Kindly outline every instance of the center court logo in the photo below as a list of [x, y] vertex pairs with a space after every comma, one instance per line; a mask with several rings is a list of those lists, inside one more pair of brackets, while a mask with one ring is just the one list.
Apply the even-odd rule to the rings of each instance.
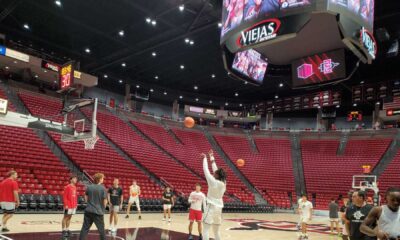
[[[285, 221], [271, 221], [251, 219], [227, 219], [227, 221], [235, 222], [239, 222], [239, 227], [230, 228], [227, 230], [236, 231], [249, 231], [270, 230], [281, 231], [292, 232], [296, 232], [298, 231], [297, 227], [297, 223], [293, 222]], [[330, 229], [327, 225], [323, 224], [308, 224], [308, 231], [323, 234], [330, 234]]]

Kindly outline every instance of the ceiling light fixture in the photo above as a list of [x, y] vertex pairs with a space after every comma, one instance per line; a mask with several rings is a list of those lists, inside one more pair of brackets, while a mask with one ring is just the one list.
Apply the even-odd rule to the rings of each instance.
[[184, 70], [183, 69], [186, 67], [184, 65], [180, 65], [180, 69]]
[[154, 88], [153, 90], [151, 87], [150, 92], [154, 92]]
[[235, 96], [238, 97], [240, 95], [237, 93], [235, 93]]
[[156, 20], [152, 20], [151, 23], [154, 27], [157, 23]]
[[151, 21], [151, 18], [146, 18], [146, 22], [149, 23], [151, 23], [152, 19]]
[[283, 87], [283, 83], [281, 83], [280, 82], [279, 87]]
[[230, 104], [227, 102], [226, 101], [225, 106], [228, 106]]
[[119, 83], [123, 83], [123, 79], [122, 81], [120, 78]]
[[184, 11], [185, 8], [183, 4], [179, 6], [179, 9], [181, 12]]
[[26, 22], [23, 26], [24, 29], [29, 30], [30, 28], [30, 27]]
[[121, 35], [121, 37], [124, 36], [124, 30], [120, 30], [118, 33], [120, 37]]
[[155, 57], [157, 56], [157, 53], [156, 52], [152, 52], [152, 56]]
[[214, 78], [217, 76], [214, 74], [212, 74], [211, 77]]
[[88, 48], [86, 48], [85, 51], [87, 53], [91, 53], [91, 50]]
[[108, 75], [106, 74], [105, 73], [103, 77], [105, 78], [108, 78]]
[[222, 23], [218, 23], [218, 27], [221, 28], [222, 27]]
[[60, 0], [56, 0], [55, 3], [57, 6], [61, 7], [62, 5], [61, 1]]
[[122, 63], [121, 65], [122, 67], [126, 67], [126, 63]]
[[194, 86], [194, 90], [198, 90], [198, 86]]
[[168, 92], [164, 91], [164, 95], [167, 95], [167, 93]]
[[159, 79], [159, 77], [157, 75], [153, 78], [158, 79]]
[[183, 96], [179, 96], [180, 99], [183, 99]]

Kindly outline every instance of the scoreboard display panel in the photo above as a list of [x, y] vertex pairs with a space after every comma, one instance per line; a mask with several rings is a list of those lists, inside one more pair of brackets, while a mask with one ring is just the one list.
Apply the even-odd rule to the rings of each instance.
[[60, 68], [59, 77], [59, 89], [62, 90], [66, 90], [72, 87], [74, 82], [74, 70], [73, 63], [68, 63], [66, 64]]

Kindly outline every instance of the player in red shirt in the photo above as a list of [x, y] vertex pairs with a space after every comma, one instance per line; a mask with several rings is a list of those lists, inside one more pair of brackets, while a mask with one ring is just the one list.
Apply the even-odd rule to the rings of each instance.
[[69, 184], [65, 187], [63, 195], [64, 211], [64, 216], [62, 222], [62, 233], [64, 237], [66, 237], [70, 236], [69, 226], [71, 221], [72, 215], [76, 214], [77, 206], [78, 199], [76, 189], [76, 185], [78, 180], [76, 176], [71, 176], [70, 179], [70, 184]]
[[4, 180], [0, 183], [0, 187], [1, 191], [0, 197], [1, 209], [2, 207], [4, 213], [2, 221], [2, 232], [9, 232], [9, 228], [8, 230], [7, 225], [8, 220], [12, 217], [19, 205], [18, 184], [16, 180], [18, 177], [17, 171], [11, 170], [8, 174], [8, 178]]

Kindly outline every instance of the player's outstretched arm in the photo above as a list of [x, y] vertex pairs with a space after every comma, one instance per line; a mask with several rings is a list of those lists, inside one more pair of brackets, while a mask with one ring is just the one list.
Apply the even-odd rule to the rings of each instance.
[[203, 166], [204, 174], [206, 178], [207, 182], [209, 186], [215, 186], [217, 185], [217, 181], [211, 173], [210, 174], [208, 163], [207, 157], [204, 153], [200, 155], [203, 157]]

